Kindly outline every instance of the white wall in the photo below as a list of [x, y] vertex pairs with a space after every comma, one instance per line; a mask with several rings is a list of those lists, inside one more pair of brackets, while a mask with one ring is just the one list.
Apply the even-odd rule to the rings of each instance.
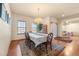
[[[26, 30], [27, 32], [32, 31], [32, 24], [34, 20], [34, 18], [23, 16], [19, 14], [13, 13], [12, 14], [12, 32], [11, 30], [12, 34], [12, 40], [16, 40], [23, 39], [26, 37], [22, 34], [23, 35], [17, 35], [17, 28], [16, 21], [19, 20], [26, 21]], [[46, 32], [50, 33], [51, 31], [50, 22], [52, 22], [57, 23], [57, 19], [52, 17], [51, 18], [49, 17], [44, 17], [42, 20], [43, 25], [44, 24], [47, 24], [48, 25], [47, 29], [48, 31]]]
[[[60, 26], [60, 36], [62, 32], [62, 31], [73, 32], [75, 36], [79, 36], [79, 18], [72, 18], [74, 19], [70, 18], [72, 19], [65, 19], [61, 21]], [[65, 25], [62, 25], [65, 23], [63, 22], [69, 22]]]
[[28, 32], [32, 30], [31, 27], [32, 23], [32, 19], [28, 17], [20, 15], [21, 14], [12, 13], [12, 32], [11, 30], [12, 34], [12, 40], [24, 39], [25, 38], [24, 34], [18, 35], [17, 32], [17, 23], [16, 25], [17, 20], [21, 20], [26, 22], [26, 31]]
[[[11, 23], [9, 24], [5, 23], [0, 17], [0, 55], [4, 55], [3, 56], [7, 55], [9, 46], [11, 41]], [[11, 14], [10, 11], [9, 5], [7, 4], [5, 4], [5, 6], [9, 14]]]
[[[52, 32], [54, 37], [57, 37], [58, 35], [58, 27], [57, 23], [58, 25], [58, 20], [56, 18], [52, 17], [50, 19], [50, 32]], [[51, 24], [51, 22], [52, 22], [52, 23]]]
[[42, 24], [47, 24], [47, 31], [49, 34], [50, 30], [50, 23], [49, 25], [50, 21], [50, 18], [49, 17], [45, 17], [44, 19], [43, 17]]
[[52, 28], [51, 23], [52, 22], [57, 24], [57, 19], [53, 17], [47, 17], [43, 18], [43, 19], [42, 23], [45, 24], [47, 24], [47, 31], [48, 33], [52, 32], [52, 30], [51, 26]]
[[79, 23], [72, 23], [66, 26], [67, 29], [66, 30], [70, 32], [78, 32], [79, 34], [79, 32], [78, 28], [79, 30], [79, 25], [78, 27]]

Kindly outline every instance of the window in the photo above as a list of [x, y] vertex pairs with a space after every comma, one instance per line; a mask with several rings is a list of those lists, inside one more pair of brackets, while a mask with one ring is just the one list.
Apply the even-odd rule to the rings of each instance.
[[20, 34], [24, 34], [25, 32], [26, 25], [25, 27], [25, 21], [17, 21], [17, 33]]
[[32, 32], [36, 32], [37, 30], [37, 25], [33, 23], [32, 24]]

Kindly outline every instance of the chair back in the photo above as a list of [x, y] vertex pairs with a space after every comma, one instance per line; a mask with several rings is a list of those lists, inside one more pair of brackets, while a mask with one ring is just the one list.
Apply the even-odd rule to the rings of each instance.
[[27, 45], [29, 42], [30, 41], [30, 37], [28, 32], [26, 32], [25, 35], [25, 44]]
[[52, 51], [52, 45], [53, 33], [49, 33], [47, 37], [47, 51], [48, 49], [49, 47]]
[[49, 33], [47, 37], [47, 42], [51, 42], [53, 38], [53, 33]]
[[30, 37], [28, 32], [24, 34], [26, 35], [25, 36], [26, 40], [30, 40]]
[[35, 43], [31, 40], [28, 32], [26, 34], [25, 32], [25, 37], [26, 37], [25, 41], [26, 47], [27, 45], [30, 49], [34, 49], [35, 47]]

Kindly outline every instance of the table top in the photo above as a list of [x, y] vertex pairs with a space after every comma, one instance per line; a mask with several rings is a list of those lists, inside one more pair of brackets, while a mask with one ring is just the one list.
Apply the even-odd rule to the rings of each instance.
[[39, 38], [44, 37], [42, 36], [31, 33], [28, 34], [32, 37]]
[[31, 39], [35, 44], [35, 46], [39, 45], [39, 44], [47, 41], [47, 34], [37, 33], [29, 33]]

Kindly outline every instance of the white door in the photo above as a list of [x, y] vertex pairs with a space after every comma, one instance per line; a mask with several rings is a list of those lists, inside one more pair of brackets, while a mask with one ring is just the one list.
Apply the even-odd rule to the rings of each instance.
[[51, 32], [52, 32], [54, 37], [57, 37], [57, 24], [55, 23], [51, 23]]

